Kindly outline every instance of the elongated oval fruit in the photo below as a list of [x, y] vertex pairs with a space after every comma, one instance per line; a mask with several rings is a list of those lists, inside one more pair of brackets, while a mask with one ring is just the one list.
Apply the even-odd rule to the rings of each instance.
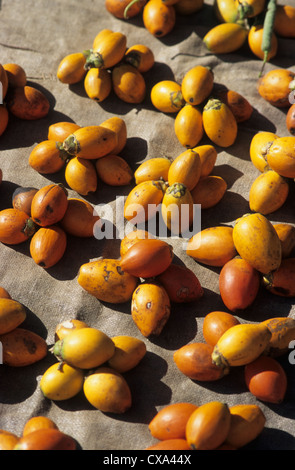
[[226, 307], [231, 311], [235, 311], [247, 308], [253, 303], [257, 296], [260, 286], [260, 276], [257, 270], [245, 260], [241, 258], [234, 258], [227, 262], [222, 268], [219, 275], [219, 288], [221, 297]]
[[197, 105], [202, 103], [210, 94], [213, 88], [214, 80], [214, 76], [212, 71], [209, 67], [205, 67], [201, 65], [196, 65], [198, 66], [193, 67], [186, 72], [183, 78], [181, 83], [182, 95], [186, 102], [192, 105]]
[[46, 342], [41, 336], [32, 331], [19, 327], [18, 327], [0, 336], [0, 342], [2, 343], [3, 351], [3, 363], [12, 367], [22, 367], [30, 365], [43, 359], [47, 354], [48, 350]]
[[88, 70], [84, 80], [84, 86], [86, 93], [90, 99], [92, 99], [98, 102], [102, 102], [110, 95], [112, 88], [112, 84], [111, 75], [109, 71], [105, 69], [99, 68], [92, 68]]
[[132, 221], [133, 224], [140, 224], [154, 217], [159, 210], [160, 204], [162, 201], [166, 188], [166, 184], [160, 180], [147, 180], [149, 181], [144, 181], [135, 186], [130, 192], [127, 197], [124, 204], [124, 216], [128, 221]]
[[32, 258], [38, 266], [47, 269], [53, 266], [59, 262], [63, 256], [65, 252], [67, 245], [67, 236], [65, 232], [62, 228], [57, 225], [52, 225], [48, 227], [42, 227], [35, 233], [31, 239], [30, 244], [30, 253]]
[[248, 32], [246, 28], [242, 26], [238, 23], [222, 23], [210, 29], [206, 34], [203, 39], [203, 41], [210, 52], [214, 54], [225, 54], [233, 52], [239, 49], [245, 42], [248, 36]]
[[241, 94], [233, 90], [225, 88], [224, 89], [221, 85], [220, 90], [218, 88], [215, 94], [216, 98], [218, 98], [222, 101], [229, 107], [238, 123], [243, 122], [249, 119], [253, 112], [253, 108], [249, 101]]
[[295, 296], [295, 286], [294, 282], [295, 278], [295, 258], [294, 257], [290, 258], [286, 258], [282, 260], [278, 268], [268, 273], [263, 276], [263, 285], [272, 293], [282, 297], [288, 297], [290, 298]]
[[282, 256], [281, 243], [277, 234], [271, 222], [263, 215], [258, 213], [246, 214], [238, 219], [233, 229], [233, 239], [235, 247], [240, 256], [251, 264], [256, 269], [263, 274], [267, 274], [280, 266]]
[[241, 323], [230, 328], [226, 331], [224, 333], [215, 345], [212, 355], [212, 361], [219, 367], [228, 367], [245, 365], [251, 362], [261, 355], [267, 347], [271, 337], [271, 333], [265, 324], [260, 323], [256, 324], [246, 323]]
[[108, 361], [108, 365], [119, 373], [123, 373], [128, 371], [132, 369], [138, 365], [145, 355], [147, 350], [146, 344], [142, 340], [132, 336], [128, 335], [118, 335], [111, 338], [115, 346], [115, 351], [112, 357]]
[[249, 195], [249, 206], [251, 211], [260, 213], [266, 215], [278, 210], [286, 202], [289, 192], [289, 186], [287, 180], [276, 172], [277, 171], [269, 170], [264, 172], [255, 179], [250, 188]]
[[278, 360], [269, 356], [262, 355], [250, 363], [246, 365], [244, 371], [246, 384], [250, 392], [258, 399], [264, 402], [278, 404], [283, 401], [287, 391], [288, 381], [286, 373], [284, 369], [278, 361]]
[[166, 113], [176, 113], [184, 106], [185, 102], [182, 95], [181, 88], [180, 84], [173, 80], [162, 80], [154, 85], [151, 91], [151, 95], [150, 95], [153, 106], [160, 111]]
[[181, 183], [174, 183], [168, 187], [164, 195], [161, 206], [161, 212], [163, 220], [166, 225], [171, 232], [172, 233], [184, 236], [192, 225], [195, 213], [195, 209], [192, 195], [185, 185]]
[[187, 254], [199, 262], [207, 265], [216, 266], [222, 266], [237, 254], [233, 239], [233, 228], [229, 226], [217, 226], [215, 227], [211, 227], [204, 229], [192, 236], [187, 245], [186, 250]]
[[100, 125], [93, 125], [80, 128], [66, 138], [63, 143], [63, 147], [69, 154], [81, 157], [82, 158], [94, 159], [99, 158], [113, 151], [113, 150], [117, 144], [117, 134], [112, 130]]
[[220, 446], [225, 440], [229, 431], [231, 418], [229, 409], [227, 404], [219, 401], [210, 401], [199, 406], [190, 416], [186, 426], [186, 439], [191, 449], [196, 450], [213, 450]]
[[92, 160], [75, 156], [77, 157], [71, 158], [67, 164], [65, 171], [65, 179], [69, 187], [81, 195], [87, 196], [88, 194], [96, 191], [98, 182], [98, 177], [96, 169], [94, 164]]
[[105, 183], [112, 186], [122, 186], [130, 184], [133, 178], [133, 172], [127, 161], [123, 158], [118, 155], [110, 154], [101, 158], [96, 161], [95, 166], [99, 179]]
[[84, 381], [84, 371], [80, 369], [71, 366], [65, 363], [58, 363], [54, 364], [47, 369], [42, 376], [40, 382], [40, 388], [44, 396], [50, 400], [59, 401], [66, 400], [75, 396], [82, 390]]
[[21, 437], [18, 442], [14, 448], [14, 450], [26, 450], [30, 451], [37, 450], [49, 451], [56, 450], [64, 451], [71, 450], [76, 450], [77, 446], [76, 441], [70, 436], [64, 433], [57, 429], [40, 429]]
[[9, 111], [15, 116], [20, 119], [27, 120], [35, 120], [43, 118], [47, 116], [49, 112], [50, 108], [50, 103], [44, 93], [33, 86], [26, 85], [23, 87], [17, 87], [11, 89], [6, 102], [8, 111]]
[[177, 114], [174, 124], [174, 128], [176, 136], [181, 144], [182, 145], [187, 148], [192, 148], [196, 146], [202, 138], [204, 133], [203, 125], [202, 114], [201, 110], [196, 106], [187, 103]]
[[295, 340], [295, 319], [290, 317], [277, 317], [268, 319], [263, 322], [268, 328], [271, 332], [271, 337], [268, 345], [264, 353], [272, 357], [279, 357], [285, 354], [289, 351], [289, 346], [290, 342]]
[[152, 335], [156, 336], [160, 335], [170, 316], [171, 310], [171, 305], [169, 297], [164, 287], [156, 282], [150, 281], [145, 281], [138, 286], [133, 292], [131, 306], [131, 314], [134, 322], [143, 336], [148, 337]]
[[172, 31], [175, 25], [176, 19], [176, 13], [173, 5], [167, 5], [163, 2], [159, 2], [158, 0], [149, 0], [143, 9], [143, 13], [142, 17], [145, 28], [154, 36], [158, 38], [165, 36]]
[[132, 406], [132, 397], [130, 388], [125, 378], [121, 374], [110, 367], [104, 366], [100, 366], [92, 373], [85, 378], [83, 389], [86, 398], [93, 407], [107, 413], [116, 413], [120, 414], [125, 412]]
[[82, 288], [99, 300], [111, 303], [120, 303], [125, 302], [131, 299], [132, 294], [138, 283], [138, 278], [128, 273], [123, 271], [120, 265], [120, 260], [106, 259], [100, 259], [83, 264], [80, 268], [78, 275], [78, 282]]
[[86, 63], [85, 65], [86, 69], [93, 68], [91, 67], [108, 69], [114, 66], [119, 62], [120, 62], [124, 55], [126, 50], [126, 45], [127, 39], [124, 33], [116, 31], [114, 32], [112, 31], [108, 34], [104, 35], [100, 40], [96, 40], [95, 48], [90, 50], [86, 56]]
[[281, 108], [290, 108], [290, 93], [294, 90], [295, 84], [295, 73], [285, 68], [278, 68], [270, 70], [264, 75], [258, 79], [257, 86], [258, 93], [268, 102], [272, 105]]
[[73, 53], [66, 56], [62, 59], [58, 66], [57, 73], [57, 77], [62, 83], [67, 84], [72, 84], [77, 83], [83, 79], [86, 73], [84, 66], [86, 62], [86, 58], [83, 53], [77, 52], [79, 53]]
[[37, 191], [32, 200], [31, 207], [31, 212], [32, 220], [37, 224], [42, 227], [46, 227], [54, 224], [60, 221], [64, 215], [68, 206], [67, 191], [62, 184], [50, 184], [43, 187]]
[[173, 257], [173, 248], [166, 242], [159, 239], [144, 239], [137, 242], [137, 243], [130, 247], [128, 251], [123, 255], [120, 262], [120, 266], [122, 270], [134, 276], [145, 278], [153, 277], [161, 273], [171, 264]]
[[229, 408], [231, 416], [231, 422], [229, 432], [224, 443], [230, 445], [237, 449], [238, 449], [243, 447], [255, 439], [263, 430], [266, 422], [266, 418], [260, 406], [255, 404], [237, 404], [239, 405], [234, 405]]
[[208, 100], [203, 109], [202, 117], [204, 130], [206, 134], [213, 143], [222, 147], [229, 147], [235, 142], [238, 131], [238, 127], [236, 119], [233, 114], [228, 105], [216, 98], [213, 98]]
[[1, 242], [9, 245], [13, 245], [21, 243], [29, 239], [35, 232], [36, 228], [35, 224], [32, 219], [28, 214], [21, 210], [13, 208], [7, 208], [0, 211], [0, 240]]
[[201, 178], [196, 185], [191, 191], [192, 199], [193, 197], [194, 204], [200, 204], [202, 209], [207, 209], [213, 207], [220, 202], [224, 195], [227, 189], [227, 183], [222, 177], [214, 175], [209, 175]]
[[194, 342], [183, 346], [174, 352], [173, 357], [175, 363], [179, 370], [186, 376], [193, 380], [204, 382], [209, 381], [215, 381], [220, 379], [225, 375], [229, 373], [229, 369], [219, 367], [213, 363], [211, 357], [213, 350], [213, 346], [209, 344], [200, 342]]
[[168, 268], [155, 278], [163, 285], [167, 292], [171, 301], [177, 303], [190, 302], [198, 300], [203, 296], [204, 291], [200, 282], [198, 278], [194, 272], [190, 269], [184, 265], [180, 265], [171, 263]]
[[31, 153], [30, 153], [28, 162], [31, 167], [37, 171], [42, 174], [50, 174], [55, 173], [62, 169], [65, 163], [69, 156], [63, 149], [61, 143], [51, 140], [47, 140], [41, 142], [35, 146]]
[[7, 298], [0, 298], [0, 334], [4, 334], [14, 329], [20, 325], [26, 318], [26, 310], [24, 306], [19, 302], [15, 300]]
[[144, 161], [139, 166], [134, 173], [135, 181], [136, 185], [144, 181], [151, 180], [158, 180], [162, 179], [164, 181], [168, 181], [168, 171], [172, 162], [168, 158], [164, 157], [155, 157]]
[[130, 64], [126, 63], [121, 63], [113, 68], [112, 73], [112, 82], [114, 93], [123, 101], [129, 103], [141, 103], [144, 99], [146, 95], [146, 83], [144, 78], [141, 72], [137, 68]]
[[169, 168], [168, 175], [168, 182], [170, 187], [174, 183], [183, 183], [190, 192], [199, 181], [201, 174], [201, 160], [199, 154], [193, 149], [187, 149], [176, 157], [172, 162]]
[[52, 352], [59, 360], [65, 362], [70, 365], [82, 369], [90, 369], [99, 366], [111, 358], [115, 350], [114, 344], [110, 337], [102, 331], [95, 328], [88, 327], [80, 329], [74, 330], [67, 335], [62, 339], [57, 341], [54, 346]]
[[267, 158], [269, 149], [276, 138], [280, 137], [274, 133], [265, 131], [260, 131], [255, 134], [251, 140], [249, 152], [250, 152], [250, 158], [254, 166], [261, 172], [269, 168]]
[[192, 403], [186, 402], [180, 402], [174, 403], [165, 406], [159, 410], [150, 422], [148, 426], [150, 432], [153, 437], [162, 441], [169, 439], [185, 439], [185, 430], [187, 422], [192, 412], [196, 410], [198, 406]]

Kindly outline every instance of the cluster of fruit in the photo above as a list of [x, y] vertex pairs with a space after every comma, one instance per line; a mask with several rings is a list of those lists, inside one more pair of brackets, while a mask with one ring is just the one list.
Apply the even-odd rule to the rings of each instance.
[[263, 430], [266, 422], [266, 418], [260, 406], [256, 404], [242, 404], [230, 406], [223, 402], [217, 400], [199, 405], [187, 402], [181, 402], [165, 406], [156, 414], [149, 424], [149, 428], [151, 435], [158, 441], [145, 450], [234, 450], [242, 448], [258, 437]]
[[[295, 38], [295, 7], [291, 5], [277, 5], [275, 1], [257, 0], [215, 0], [212, 8], [217, 19], [220, 23], [209, 30], [204, 37], [203, 41], [208, 50], [215, 54], [225, 54], [233, 52], [239, 49], [246, 43], [253, 54], [264, 61], [268, 61], [276, 56], [279, 44], [279, 37], [286, 38]], [[199, 12], [204, 4], [204, 0], [105, 0], [105, 6], [108, 12], [121, 19], [129, 19], [142, 13], [142, 18], [145, 28], [155, 37], [164, 37], [173, 31], [177, 18], [177, 14], [184, 15], [189, 15]]]
[[181, 83], [171, 80], [163, 80], [154, 85], [151, 91], [151, 101], [155, 108], [162, 112], [176, 114], [174, 125], [175, 134], [181, 144], [187, 148], [193, 148], [199, 143], [205, 133], [214, 144], [223, 147], [228, 147], [235, 142], [238, 132], [238, 123], [248, 120], [252, 116], [253, 108], [246, 98], [236, 91], [228, 89], [224, 86], [214, 86], [214, 74], [210, 68], [201, 65], [197, 65], [187, 71], [182, 79]]
[[46, 416], [34, 416], [26, 421], [20, 436], [5, 430], [0, 430], [0, 446], [1, 450], [41, 450], [45, 451], [52, 450], [77, 450], [77, 444], [75, 439], [61, 431], [55, 422]]
[[274, 212], [284, 205], [288, 197], [290, 188], [294, 180], [295, 174], [294, 160], [295, 154], [294, 148], [295, 140], [295, 136], [287, 136], [281, 137], [271, 132], [262, 131], [255, 134], [250, 143], [250, 158], [255, 167], [262, 173], [255, 179], [250, 188], [249, 195], [249, 205], [251, 210], [266, 215]]
[[192, 225], [196, 216], [196, 208], [200, 204], [203, 210], [215, 206], [223, 197], [227, 188], [227, 183], [223, 178], [212, 174], [217, 158], [217, 151], [213, 145], [201, 145], [191, 149], [186, 150], [180, 154], [171, 162], [168, 158], [162, 157], [151, 158], [141, 163], [134, 173], [135, 185], [126, 198], [124, 206], [124, 217], [135, 224], [140, 224], [150, 220], [159, 211], [162, 221], [171, 233], [185, 236]]
[[95, 214], [91, 204], [79, 198], [69, 198], [66, 188], [61, 184], [49, 184], [39, 189], [18, 187], [13, 196], [13, 207], [4, 209], [0, 213], [0, 242], [9, 245], [15, 245], [30, 240], [30, 254], [35, 263], [45, 269], [52, 267], [63, 257], [67, 246], [67, 234], [85, 238], [93, 236], [95, 224], [102, 224], [99, 216]]
[[178, 369], [186, 376], [193, 380], [201, 382], [210, 382], [219, 380], [228, 375], [236, 367], [244, 367], [245, 386], [260, 401], [279, 404], [283, 401], [287, 390], [288, 380], [285, 370], [277, 359], [289, 352], [289, 343], [294, 336], [295, 322], [293, 318], [279, 317], [273, 318], [257, 323], [241, 323], [233, 314], [222, 311], [213, 311], [205, 316], [203, 323], [203, 337], [205, 341], [193, 342], [183, 346], [174, 352], [173, 359]]
[[263, 64], [276, 56], [279, 44], [279, 37], [286, 38], [295, 38], [295, 7], [291, 5], [277, 5], [277, 2], [272, 0], [246, 0], [242, 2], [238, 0], [215, 0], [214, 5], [214, 11], [220, 23], [208, 31], [202, 40], [210, 52], [217, 54], [226, 54], [239, 50], [246, 42], [251, 52], [257, 57], [263, 60]]
[[140, 15], [141, 13], [144, 27], [154, 36], [160, 38], [166, 36], [174, 29], [177, 19], [177, 15], [182, 15], [187, 16], [197, 12], [202, 9], [205, 0], [105, 0], [105, 7], [108, 12], [120, 19], [129, 19]]
[[25, 70], [20, 65], [13, 63], [9, 63], [5, 64], [0, 64], [1, 103], [0, 106], [0, 135], [2, 135], [8, 126], [10, 113], [20, 119], [27, 120], [34, 120], [46, 117], [50, 109], [50, 104], [43, 92], [42, 92], [35, 87], [27, 85], [27, 76]]
[[84, 80], [84, 88], [88, 97], [98, 102], [104, 101], [110, 94], [112, 90], [118, 98], [127, 103], [141, 103], [146, 95], [146, 85], [144, 73], [151, 69], [154, 64], [154, 54], [150, 48], [142, 44], [137, 44], [127, 48], [127, 39], [126, 35], [120, 32], [107, 29], [102, 29], [94, 39], [91, 50], [69, 54], [62, 59], [58, 67], [57, 76], [62, 83], [71, 85]]
[[[172, 263], [173, 257], [173, 251], [170, 245], [165, 241], [155, 237], [143, 230], [134, 230], [125, 236], [121, 242], [120, 251], [121, 259], [110, 259], [102, 258], [83, 264], [80, 268], [78, 275], [78, 282], [83, 289], [101, 301], [113, 304], [125, 302], [131, 302], [131, 315], [135, 324], [143, 336], [148, 337], [152, 335], [159, 336], [170, 316], [172, 302], [181, 303], [196, 301], [202, 297], [203, 290], [197, 277], [190, 269], [185, 266]], [[104, 276], [106, 271], [109, 276]]]
[[124, 373], [136, 367], [146, 354], [146, 344], [141, 340], [132, 336], [122, 335], [111, 337], [99, 329], [88, 326], [85, 322], [74, 319], [58, 324], [55, 331], [55, 343], [51, 350], [58, 361], [49, 367], [43, 374], [40, 381], [40, 388], [45, 397], [51, 400], [58, 401], [66, 400], [75, 396], [82, 391], [90, 404], [95, 408], [103, 412], [112, 413], [124, 413], [131, 407], [132, 401], [131, 391], [125, 378]]
[[79, 194], [85, 196], [96, 191], [99, 180], [111, 186], [118, 186], [127, 185], [133, 180], [133, 172], [126, 160], [120, 154], [126, 144], [127, 132], [125, 121], [115, 115], [98, 125], [82, 127], [74, 123], [68, 122], [58, 122], [48, 127], [48, 139], [41, 142], [34, 147], [29, 156], [29, 165], [35, 170], [42, 174], [54, 174], [65, 167], [65, 179], [68, 186]]

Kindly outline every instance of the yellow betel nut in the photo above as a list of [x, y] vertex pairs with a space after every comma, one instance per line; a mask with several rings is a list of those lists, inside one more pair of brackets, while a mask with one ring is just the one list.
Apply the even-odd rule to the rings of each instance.
[[265, 324], [261, 323], [256, 324], [248, 323], [235, 325], [225, 331], [216, 344], [212, 354], [212, 359], [213, 363], [220, 367], [243, 366], [255, 360], [266, 349], [271, 338], [271, 332]]
[[104, 366], [98, 368], [91, 374], [85, 378], [83, 390], [86, 398], [91, 405], [103, 412], [118, 413], [123, 413], [129, 409], [132, 403], [131, 391], [124, 377], [120, 373], [109, 367], [102, 367]]
[[146, 353], [146, 346], [144, 342], [138, 338], [126, 335], [118, 335], [120, 336], [111, 337], [115, 345], [115, 352], [113, 356], [108, 360], [108, 365], [120, 373], [124, 373], [133, 368], [142, 360]]
[[58, 363], [54, 364], [47, 369], [43, 375], [40, 382], [40, 388], [45, 397], [49, 399], [59, 401], [68, 399], [78, 394], [83, 387], [84, 378], [84, 374], [83, 370], [71, 366], [65, 363]]
[[110, 337], [98, 329], [89, 327], [75, 330], [70, 333], [64, 338], [56, 342], [53, 348], [53, 352], [59, 360], [65, 362], [71, 366], [83, 369], [88, 369], [97, 367], [111, 358], [115, 350], [115, 346]]
[[281, 242], [271, 222], [263, 215], [259, 213], [253, 213], [251, 214], [245, 214], [238, 219], [233, 229], [233, 241], [236, 249], [240, 256], [260, 272], [266, 274], [280, 267], [282, 255]]

